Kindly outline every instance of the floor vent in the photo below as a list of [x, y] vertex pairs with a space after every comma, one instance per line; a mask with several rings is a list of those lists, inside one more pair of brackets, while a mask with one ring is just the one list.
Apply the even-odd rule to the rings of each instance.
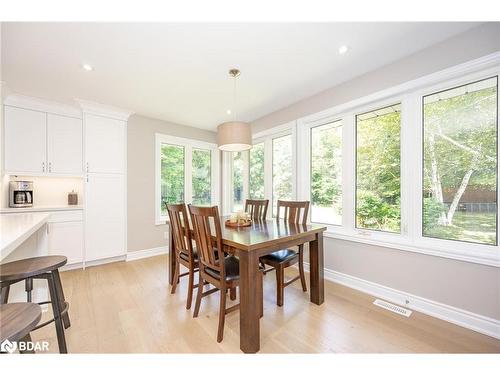
[[377, 299], [372, 303], [375, 305], [403, 316], [409, 317], [411, 315], [412, 311], [399, 306], [379, 299]]

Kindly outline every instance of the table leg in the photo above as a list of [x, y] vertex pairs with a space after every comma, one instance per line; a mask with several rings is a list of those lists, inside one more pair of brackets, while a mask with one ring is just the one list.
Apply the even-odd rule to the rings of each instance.
[[174, 278], [174, 273], [176, 265], [175, 252], [175, 248], [172, 233], [172, 229], [171, 231], [169, 227], [169, 243], [168, 247], [169, 253], [169, 257], [168, 276], [169, 284], [173, 286]]
[[258, 298], [262, 298], [258, 287], [259, 283], [258, 277], [262, 277], [259, 273], [259, 264], [258, 257], [252, 252], [240, 251], [238, 253], [240, 264], [240, 282], [239, 286], [240, 290], [240, 349], [245, 353], [257, 353], [260, 349], [260, 306], [257, 302]]
[[324, 274], [323, 233], [321, 232], [316, 234], [315, 240], [310, 242], [309, 248], [310, 264], [310, 286], [311, 290], [310, 295], [310, 301], [320, 306], [324, 301]]

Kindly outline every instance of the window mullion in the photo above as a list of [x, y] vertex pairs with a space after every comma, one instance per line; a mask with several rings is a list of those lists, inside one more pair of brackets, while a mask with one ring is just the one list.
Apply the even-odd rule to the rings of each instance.
[[184, 164], [185, 172], [185, 183], [184, 190], [185, 198], [184, 200], [186, 204], [192, 203], [192, 146], [187, 144], [185, 146], [185, 166]]
[[342, 224], [345, 230], [352, 233], [355, 232], [355, 192], [356, 188], [355, 183], [355, 175], [356, 171], [355, 160], [356, 149], [355, 142], [355, 128], [354, 113], [347, 113], [342, 119], [343, 124], [342, 135], [342, 219]]

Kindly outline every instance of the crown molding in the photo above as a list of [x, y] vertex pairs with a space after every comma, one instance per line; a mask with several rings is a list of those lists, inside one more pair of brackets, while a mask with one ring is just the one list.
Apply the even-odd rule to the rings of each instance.
[[[82, 117], [80, 109], [78, 107], [64, 104], [44, 99], [18, 94], [8, 94], [3, 101], [4, 105], [49, 113], [78, 118]], [[4, 81], [2, 85], [2, 90], [6, 87]]]
[[79, 105], [83, 113], [85, 113], [97, 115], [125, 121], [129, 120], [128, 119], [134, 112], [115, 107], [94, 102], [86, 100], [78, 99], [74, 99]]

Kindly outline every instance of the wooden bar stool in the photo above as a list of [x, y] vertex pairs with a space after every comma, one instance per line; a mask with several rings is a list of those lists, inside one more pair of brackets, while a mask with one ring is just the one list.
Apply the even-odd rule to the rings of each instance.
[[[31, 337], [30, 332], [35, 329], [36, 326], [41, 319], [42, 311], [39, 305], [34, 303], [13, 303], [9, 304], [4, 304], [0, 305], [0, 343], [4, 343], [7, 340], [13, 343], [25, 342], [26, 343], [31, 342]], [[18, 350], [22, 353], [34, 353], [28, 350], [24, 351]]]
[[58, 269], [67, 263], [67, 258], [63, 256], [43, 256], [39, 257], [29, 258], [2, 264], [0, 264], [0, 280], [1, 294], [0, 303], [5, 305], [8, 301], [9, 291], [11, 285], [21, 281], [25, 281], [28, 303], [32, 300], [33, 279], [45, 279], [48, 283], [50, 297], [50, 301], [37, 302], [40, 305], [51, 303], [52, 307], [54, 318], [38, 325], [32, 330], [36, 330], [53, 322], [55, 323], [59, 349], [59, 353], [67, 353], [66, 343], [64, 329], [70, 327], [70, 323], [68, 311], [69, 305], [65, 300], [60, 277]]

